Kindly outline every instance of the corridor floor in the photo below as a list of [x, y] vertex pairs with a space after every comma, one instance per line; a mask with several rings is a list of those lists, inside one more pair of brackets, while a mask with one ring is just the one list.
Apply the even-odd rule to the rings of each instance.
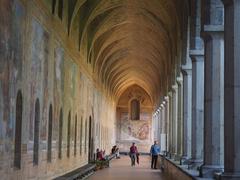
[[140, 165], [136, 165], [135, 167], [131, 167], [130, 162], [130, 158], [127, 156], [121, 156], [121, 159], [115, 159], [110, 162], [110, 168], [106, 168], [102, 170], [95, 172], [95, 174], [89, 177], [89, 180], [136, 180], [134, 179], [141, 180], [163, 180], [165, 179], [158, 168], [158, 170], [152, 170], [150, 167], [150, 157], [148, 156], [140, 156]]

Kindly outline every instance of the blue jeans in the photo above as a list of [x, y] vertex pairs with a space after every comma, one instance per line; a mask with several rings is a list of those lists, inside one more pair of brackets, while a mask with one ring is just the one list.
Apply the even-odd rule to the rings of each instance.
[[136, 153], [130, 153], [131, 163], [132, 166], [135, 166], [136, 157]]

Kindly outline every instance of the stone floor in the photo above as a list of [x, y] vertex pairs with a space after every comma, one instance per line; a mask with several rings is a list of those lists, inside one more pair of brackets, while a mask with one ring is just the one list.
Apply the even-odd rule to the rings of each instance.
[[150, 167], [150, 157], [148, 156], [140, 156], [140, 165], [136, 165], [135, 167], [131, 167], [130, 162], [130, 158], [127, 156], [121, 156], [121, 159], [116, 159], [112, 160], [110, 164], [110, 168], [106, 168], [102, 170], [97, 171], [96, 173], [89, 178], [89, 180], [135, 180], [133, 179], [142, 180], [162, 180], [167, 179], [163, 177], [163, 175], [159, 169], [157, 170], [152, 170]]

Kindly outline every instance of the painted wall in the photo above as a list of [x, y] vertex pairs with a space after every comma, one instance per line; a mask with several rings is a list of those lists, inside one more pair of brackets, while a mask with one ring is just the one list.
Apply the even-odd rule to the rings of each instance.
[[[2, 0], [0, 2], [0, 116], [0, 173], [1, 179], [38, 179], [51, 179], [88, 163], [89, 123], [89, 117], [92, 117], [92, 136], [93, 152], [98, 148], [104, 149], [109, 153], [115, 142], [115, 118], [116, 106], [113, 100], [102, 90], [98, 86], [94, 81], [91, 74], [88, 70], [87, 65], [80, 62], [87, 62], [80, 54], [77, 47], [68, 37], [59, 20], [52, 16], [51, 11], [45, 6], [44, 1]], [[21, 169], [16, 169], [13, 164], [14, 160], [14, 153], [16, 108], [16, 97], [19, 90], [23, 93], [22, 143], [22, 150]], [[33, 152], [34, 136], [35, 102], [38, 97], [40, 104], [40, 124], [39, 147], [39, 164], [33, 167]], [[49, 108], [51, 104], [53, 108], [52, 156], [51, 162], [47, 162], [47, 146], [49, 114]], [[61, 108], [63, 112], [62, 151], [62, 159], [58, 158], [59, 146], [59, 128], [60, 112]], [[67, 135], [68, 117], [69, 111], [71, 114], [70, 149], [70, 157], [67, 157]], [[75, 128], [77, 137], [75, 142]], [[76, 118], [77, 124], [74, 123]]]
[[[129, 148], [132, 142], [135, 142], [138, 147], [140, 153], [141, 152], [149, 152], [150, 147], [152, 142], [152, 104], [150, 98], [146, 92], [141, 88], [135, 85], [130, 87], [120, 96], [118, 104], [117, 107], [117, 141], [120, 147], [120, 151], [127, 152], [129, 151]], [[138, 99], [140, 103], [140, 119], [138, 120], [132, 120], [131, 117], [131, 109], [130, 104], [133, 99]]]

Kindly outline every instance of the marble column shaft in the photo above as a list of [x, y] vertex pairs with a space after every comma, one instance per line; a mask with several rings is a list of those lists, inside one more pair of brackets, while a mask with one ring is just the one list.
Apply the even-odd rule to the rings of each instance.
[[190, 52], [190, 56], [192, 60], [192, 154], [192, 160], [195, 162], [202, 162], [203, 156], [203, 132], [204, 102], [204, 54], [203, 50], [191, 50]]
[[178, 85], [176, 84], [172, 86], [172, 94], [173, 92], [172, 101], [172, 138], [173, 154], [176, 155], [177, 155], [177, 135], [178, 119]]
[[204, 106], [204, 167], [205, 171], [203, 175], [207, 177], [212, 177], [214, 171], [220, 171], [223, 167], [223, 136], [224, 100], [224, 47], [223, 26], [219, 25], [205, 25], [204, 27], [205, 57], [205, 83]]
[[225, 32], [224, 36], [225, 40], [224, 75], [224, 173], [221, 178], [221, 180], [229, 179], [234, 180], [240, 179], [240, 109], [240, 76], [239, 72], [240, 66], [240, 0], [224, 0], [225, 14], [225, 26], [224, 28]]
[[179, 159], [182, 157], [183, 145], [183, 110], [182, 112], [183, 108], [183, 81], [182, 77], [178, 77], [177, 79], [178, 89], [178, 105], [177, 109], [178, 107], [177, 116], [177, 155]]
[[188, 159], [191, 158], [191, 150], [192, 144], [191, 146], [192, 140], [191, 141], [192, 137], [192, 69], [190, 68], [183, 68], [183, 109], [183, 144], [184, 142], [183, 149], [183, 157]]
[[169, 92], [169, 99], [168, 103], [169, 101], [169, 105], [168, 108], [169, 106], [168, 114], [169, 118], [168, 133], [168, 147], [170, 154], [173, 154], [173, 144], [172, 146], [173, 141], [172, 138], [173, 140], [172, 133], [172, 122], [173, 124], [172, 117], [172, 92]]

